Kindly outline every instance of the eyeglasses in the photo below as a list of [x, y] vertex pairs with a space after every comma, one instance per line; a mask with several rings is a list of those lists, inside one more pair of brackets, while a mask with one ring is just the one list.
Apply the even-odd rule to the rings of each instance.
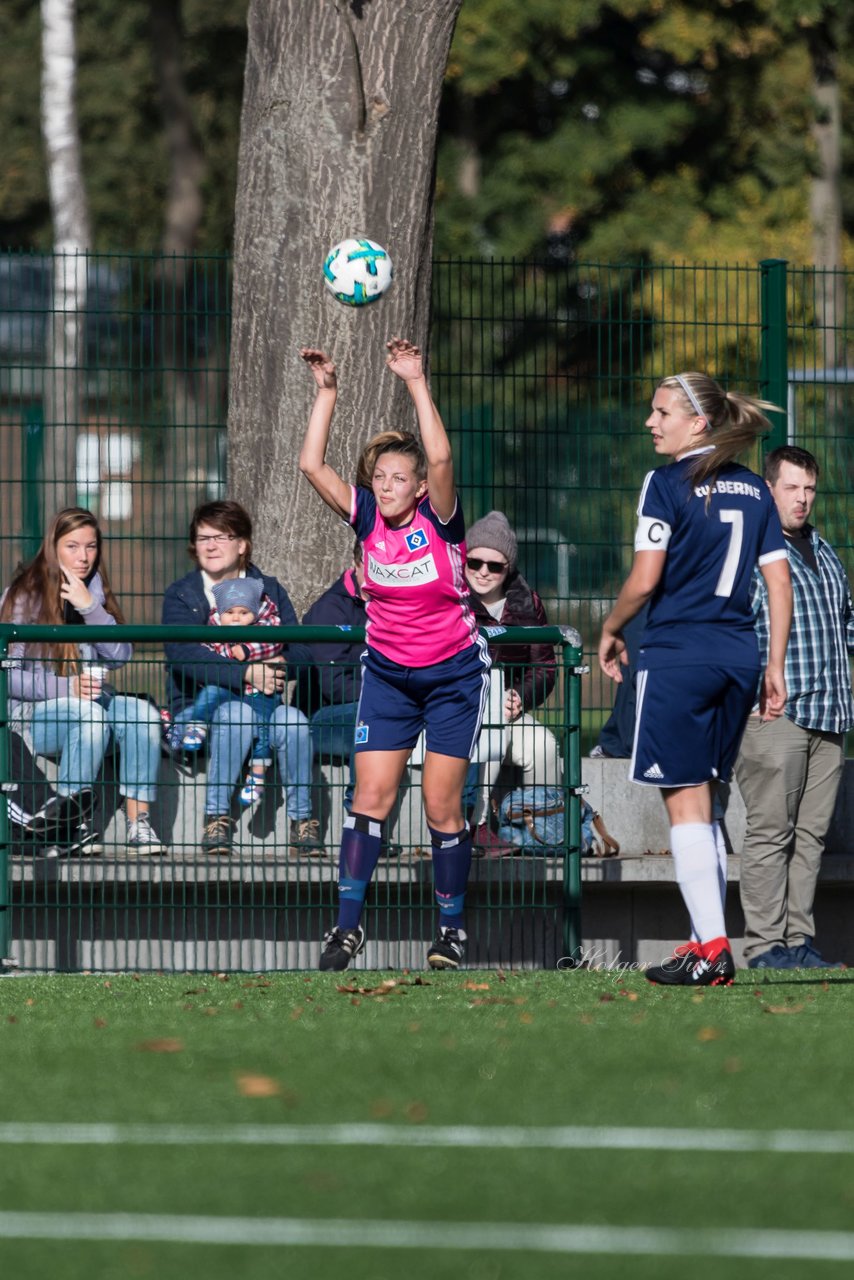
[[236, 535], [223, 533], [212, 535], [196, 535], [195, 542], [196, 545], [204, 545], [214, 543], [218, 543], [223, 544], [237, 540]]
[[490, 574], [496, 575], [501, 574], [508, 570], [509, 566], [506, 562], [488, 561], [473, 557], [467, 557], [466, 562], [466, 566], [473, 571], [476, 572], [486, 568]]

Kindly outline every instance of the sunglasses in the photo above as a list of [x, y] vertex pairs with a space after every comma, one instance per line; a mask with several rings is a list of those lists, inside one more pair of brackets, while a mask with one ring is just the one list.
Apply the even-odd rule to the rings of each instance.
[[488, 561], [473, 557], [467, 557], [466, 564], [469, 569], [476, 572], [486, 568], [490, 574], [496, 575], [501, 574], [507, 571], [509, 566], [506, 562]]

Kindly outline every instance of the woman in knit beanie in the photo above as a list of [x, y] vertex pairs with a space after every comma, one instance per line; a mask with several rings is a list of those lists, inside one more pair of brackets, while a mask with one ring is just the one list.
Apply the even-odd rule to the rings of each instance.
[[[493, 662], [500, 667], [504, 685], [505, 761], [522, 769], [524, 786], [553, 786], [560, 783], [561, 770], [558, 743], [549, 729], [528, 713], [546, 701], [556, 682], [556, 660], [554, 648], [546, 644], [499, 645], [490, 645]], [[493, 510], [472, 525], [467, 533], [466, 577], [470, 591], [470, 605], [480, 626], [547, 626], [546, 614], [540, 598], [517, 570], [518, 540], [504, 513]], [[483, 856], [501, 856], [514, 850], [501, 844], [489, 826], [489, 804], [481, 822], [483, 803], [476, 805], [479, 766], [471, 766], [463, 798], [475, 812], [475, 850]], [[487, 790], [492, 788], [498, 769], [485, 766]]]

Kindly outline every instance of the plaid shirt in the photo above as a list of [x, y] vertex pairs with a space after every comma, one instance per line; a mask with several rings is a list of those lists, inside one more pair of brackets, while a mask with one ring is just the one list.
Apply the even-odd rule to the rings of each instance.
[[[812, 571], [798, 552], [787, 548], [792, 581], [794, 604], [792, 625], [785, 663], [785, 678], [787, 689], [786, 717], [803, 728], [832, 733], [842, 733], [854, 726], [854, 699], [852, 695], [848, 650], [854, 651], [854, 603], [844, 567], [832, 547], [810, 528], [811, 543], [819, 568], [819, 575]], [[768, 593], [760, 571], [754, 570], [751, 593], [762, 666], [767, 662], [769, 631]]]
[[[265, 661], [278, 656], [284, 651], [284, 645], [280, 642], [243, 642], [238, 645], [244, 651], [244, 662]], [[275, 603], [265, 594], [262, 598], [260, 609], [254, 625], [279, 626], [281, 621]], [[234, 658], [235, 644], [223, 641], [205, 642], [205, 646], [222, 656]], [[220, 615], [216, 609], [212, 609], [209, 616], [209, 625], [221, 626]], [[247, 683], [247, 691], [256, 691], [254, 686]]]

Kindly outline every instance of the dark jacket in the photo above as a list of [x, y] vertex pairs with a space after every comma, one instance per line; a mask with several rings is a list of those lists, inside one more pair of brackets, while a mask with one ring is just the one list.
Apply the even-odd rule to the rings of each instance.
[[[174, 717], [194, 699], [199, 687], [209, 683], [233, 689], [237, 697], [243, 692], [246, 664], [216, 653], [200, 642], [169, 642], [164, 645], [168, 672], [167, 693], [170, 709]], [[204, 592], [201, 570], [194, 570], [168, 587], [164, 596], [161, 621], [165, 625], [208, 625], [211, 609]], [[297, 625], [296, 614], [286, 591], [276, 578], [262, 574], [256, 566], [249, 564], [247, 576], [262, 579], [264, 592], [276, 605], [282, 625]], [[289, 664], [299, 657], [300, 646], [285, 646]]]
[[[548, 697], [556, 683], [556, 659], [554, 647], [546, 644], [503, 644], [498, 641], [490, 641], [490, 650], [494, 660], [505, 667], [505, 688], [517, 690], [526, 711], [542, 704]], [[485, 627], [534, 626], [548, 625], [546, 614], [540, 598], [519, 572], [508, 579], [505, 605], [499, 624], [474, 592], [469, 592], [469, 602], [479, 626]]]
[[[358, 701], [361, 689], [361, 668], [359, 658], [365, 647], [363, 642], [354, 642], [345, 635], [333, 643], [310, 643], [306, 645], [315, 663], [320, 705], [338, 705]], [[352, 570], [348, 570], [311, 605], [302, 618], [304, 625], [351, 627], [365, 627], [365, 603], [361, 596]]]

